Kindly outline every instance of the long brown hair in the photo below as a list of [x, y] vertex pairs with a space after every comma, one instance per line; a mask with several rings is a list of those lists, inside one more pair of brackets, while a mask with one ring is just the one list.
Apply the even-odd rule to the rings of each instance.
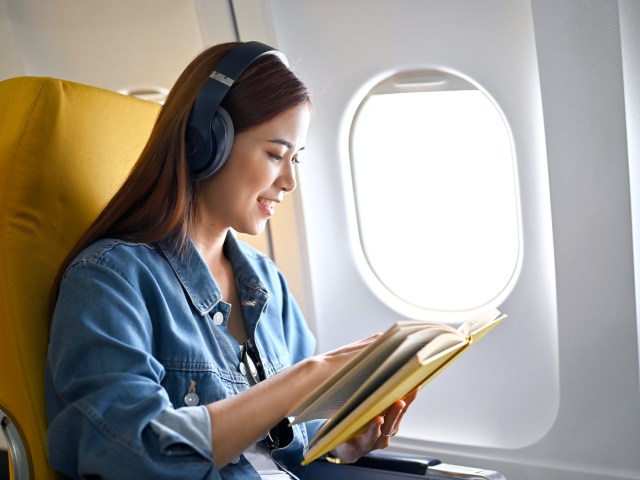
[[[52, 307], [55, 302], [61, 279], [72, 260], [86, 247], [101, 238], [114, 238], [143, 243], [154, 243], [171, 236], [176, 238], [174, 248], [181, 252], [187, 243], [191, 229], [197, 217], [199, 183], [191, 178], [185, 154], [185, 130], [190, 111], [197, 95], [221, 59], [240, 43], [230, 42], [211, 47], [201, 53], [186, 67], [172, 88], [152, 130], [150, 137], [138, 160], [122, 186], [70, 252], [63, 263], [54, 282], [52, 293]], [[222, 102], [233, 122], [235, 132], [239, 133], [262, 123], [293, 107], [311, 103], [309, 92], [300, 79], [275, 55], [264, 55], [255, 61], [235, 82]]]

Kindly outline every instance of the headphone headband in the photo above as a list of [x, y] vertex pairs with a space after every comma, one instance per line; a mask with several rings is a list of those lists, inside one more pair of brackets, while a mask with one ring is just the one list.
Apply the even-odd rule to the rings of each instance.
[[227, 112], [220, 105], [233, 84], [247, 68], [259, 58], [265, 55], [276, 55], [288, 66], [286, 59], [282, 53], [267, 45], [256, 41], [251, 41], [239, 45], [229, 52], [218, 64], [206, 82], [196, 99], [190, 113], [186, 133], [187, 157], [193, 178], [197, 180], [206, 178], [216, 173], [220, 169], [227, 159], [233, 144], [234, 135], [232, 122]]
[[210, 77], [230, 87], [238, 78], [251, 64], [264, 55], [275, 55], [279, 57], [284, 64], [288, 66], [286, 58], [282, 53], [272, 47], [257, 41], [250, 41], [236, 47], [222, 59]]

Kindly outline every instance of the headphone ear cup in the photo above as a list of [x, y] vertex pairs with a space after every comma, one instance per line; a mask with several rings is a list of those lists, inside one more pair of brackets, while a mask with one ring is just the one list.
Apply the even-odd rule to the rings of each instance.
[[197, 128], [187, 125], [185, 133], [185, 141], [186, 153], [189, 166], [192, 172], [201, 170], [205, 165], [210, 155], [206, 151], [205, 142], [201, 133]]
[[206, 154], [205, 142], [201, 137], [200, 132], [196, 129], [187, 128], [186, 137], [187, 152], [193, 152], [193, 155], [188, 153], [192, 174], [193, 180], [201, 180], [209, 177], [213, 175], [222, 168], [229, 156], [234, 142], [234, 130], [232, 121], [227, 111], [223, 108], [219, 107], [211, 122], [210, 133], [211, 150], [209, 155]]
[[235, 137], [233, 124], [230, 116], [224, 108], [220, 107], [212, 121], [211, 130], [213, 150], [211, 156], [211, 162], [206, 170], [198, 179], [203, 179], [212, 176], [221, 169], [228, 159], [232, 149]]

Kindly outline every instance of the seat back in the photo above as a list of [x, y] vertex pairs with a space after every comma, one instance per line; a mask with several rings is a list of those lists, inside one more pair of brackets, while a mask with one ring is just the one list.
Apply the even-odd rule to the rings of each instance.
[[14, 468], [13, 478], [56, 478], [56, 474], [48, 467], [45, 444], [46, 418], [43, 381], [49, 329], [49, 293], [58, 268], [74, 244], [122, 183], [145, 144], [159, 110], [159, 105], [105, 90], [51, 78], [21, 77], [0, 82], [0, 409], [3, 413], [3, 431], [16, 432], [26, 445], [22, 451], [11, 438], [8, 442]]

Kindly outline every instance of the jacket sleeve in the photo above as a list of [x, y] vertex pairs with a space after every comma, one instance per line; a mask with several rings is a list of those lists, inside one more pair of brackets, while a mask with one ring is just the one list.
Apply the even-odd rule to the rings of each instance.
[[71, 478], [99, 477], [104, 478], [168, 478], [215, 479], [222, 478], [214, 466], [211, 451], [203, 448], [201, 443], [190, 438], [179, 425], [194, 418], [190, 415], [171, 415], [172, 407], [166, 392], [161, 385], [165, 370], [153, 356], [153, 326], [146, 304], [134, 280], [127, 278], [115, 269], [99, 263], [83, 262], [70, 267], [63, 279], [52, 323], [46, 374], [46, 393], [49, 422], [47, 441], [51, 466]]

